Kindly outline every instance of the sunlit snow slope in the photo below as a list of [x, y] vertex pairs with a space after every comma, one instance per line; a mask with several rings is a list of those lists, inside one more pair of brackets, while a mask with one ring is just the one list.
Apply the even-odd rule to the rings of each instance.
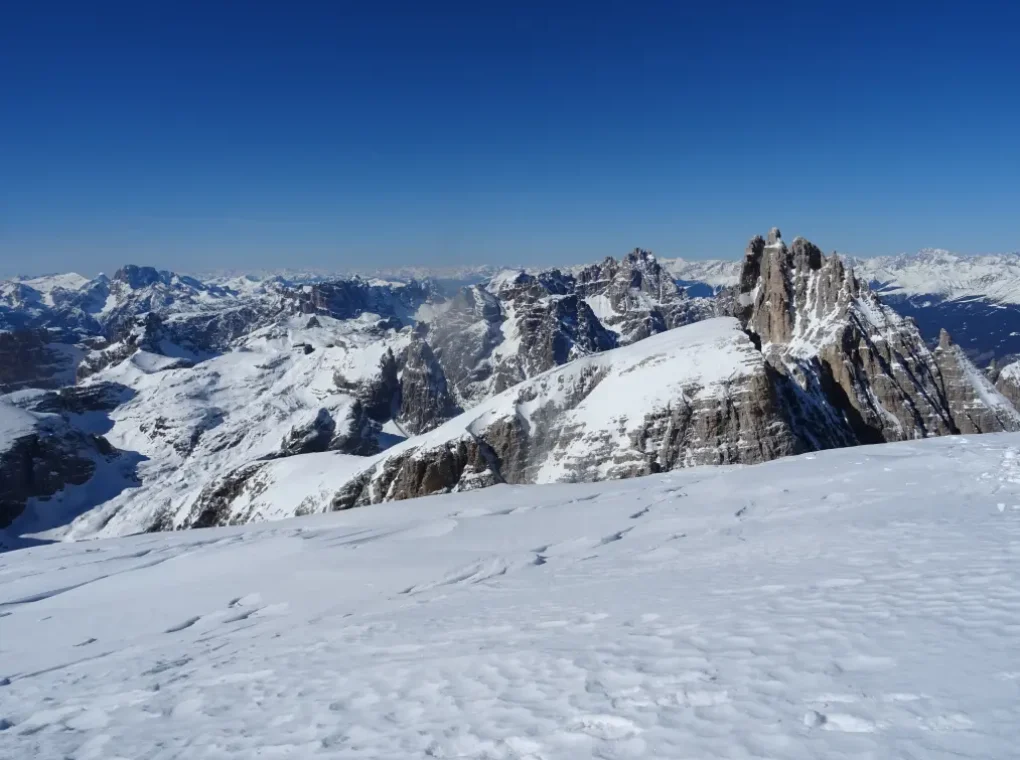
[[0, 756], [15, 758], [496, 758], [1015, 758], [1020, 722], [1020, 434], [1003, 434], [829, 451], [746, 468], [702, 468], [612, 483], [495, 488], [274, 523], [41, 547], [0, 555]]

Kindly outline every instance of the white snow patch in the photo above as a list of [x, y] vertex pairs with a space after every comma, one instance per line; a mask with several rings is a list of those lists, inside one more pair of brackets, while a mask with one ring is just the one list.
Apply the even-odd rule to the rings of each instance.
[[[1014, 474], [1020, 434], [999, 434], [836, 450], [744, 468], [702, 468], [613, 483], [496, 488], [273, 523], [38, 547], [0, 556], [0, 742], [9, 757], [289, 757], [388, 758], [767, 757], [788, 760], [811, 757], [1012, 757], [1020, 737], [1017, 664], [1020, 660], [1020, 511], [998, 511], [996, 503], [1020, 503]], [[328, 477], [328, 457], [314, 456], [298, 477]]]

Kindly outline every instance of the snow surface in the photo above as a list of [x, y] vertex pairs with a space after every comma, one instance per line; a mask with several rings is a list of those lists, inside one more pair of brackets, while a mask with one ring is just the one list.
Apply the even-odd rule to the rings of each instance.
[[273, 523], [39, 547], [0, 556], [0, 756], [15, 758], [400, 758], [838, 758], [1015, 758], [1020, 723], [1020, 434], [948, 438], [824, 452], [748, 467], [702, 468], [613, 483], [495, 488]]
[[962, 255], [939, 249], [924, 249], [918, 253], [887, 257], [879, 257], [853, 260], [855, 272], [862, 278], [880, 284], [880, 293], [910, 296], [936, 294], [949, 299], [981, 298], [1000, 303], [1020, 304], [1020, 253], [985, 255]]
[[[609, 477], [617, 459], [641, 446], [632, 433], [644, 424], [646, 416], [682, 403], [724, 397], [730, 385], [756, 373], [765, 372], [762, 357], [733, 318], [723, 317], [698, 322], [660, 333], [633, 344], [578, 359], [531, 378], [483, 402], [428, 433], [408, 439], [368, 461], [363, 469], [414, 447], [423, 450], [478, 433], [500, 420], [517, 417], [532, 427], [536, 413], [555, 407], [563, 411], [557, 418], [557, 427], [573, 430], [569, 445], [551, 452], [536, 476], [537, 483], [552, 483], [574, 478], [570, 465], [593, 457], [592, 440], [612, 449], [612, 455], [602, 454], [591, 477], [599, 479]], [[500, 347], [513, 343], [515, 336], [510, 335]], [[512, 316], [503, 325], [515, 323]]]
[[73, 272], [49, 275], [27, 279], [21, 279], [17, 281], [43, 294], [45, 303], [53, 306], [53, 299], [52, 294], [54, 290], [63, 290], [76, 291], [81, 290], [91, 282], [88, 278]]
[[[142, 351], [90, 377], [85, 383], [112, 382], [127, 387], [129, 397], [106, 416], [106, 425], [98, 430], [114, 447], [142, 455], [136, 469], [139, 481], [68, 523], [48, 527], [40, 538], [79, 538], [101, 532], [107, 536], [145, 531], [158, 515], [188, 508], [206, 485], [238, 467], [278, 452], [287, 433], [313, 421], [321, 408], [331, 413], [339, 429], [348, 424], [355, 397], [335, 385], [338, 374], [351, 384], [374, 376], [387, 348], [399, 352], [409, 340], [408, 332], [377, 331], [373, 314], [342, 321], [319, 315], [316, 327], [307, 327], [308, 317], [289, 318], [245, 336], [236, 349], [190, 367], [179, 367], [174, 359]], [[27, 529], [26, 517], [12, 527], [21, 534]], [[315, 491], [315, 478], [304, 484]]]
[[5, 451], [17, 439], [31, 433], [36, 426], [39, 416], [19, 408], [0, 398], [0, 452]]
[[742, 259], [738, 257], [731, 260], [686, 260], [682, 258], [658, 258], [660, 265], [676, 279], [687, 282], [699, 282], [710, 286], [715, 289], [733, 286], [738, 283], [742, 264]]
[[999, 373], [999, 378], [1007, 378], [1015, 382], [1020, 382], [1020, 361], [1016, 362], [1013, 362], [1003, 367]]

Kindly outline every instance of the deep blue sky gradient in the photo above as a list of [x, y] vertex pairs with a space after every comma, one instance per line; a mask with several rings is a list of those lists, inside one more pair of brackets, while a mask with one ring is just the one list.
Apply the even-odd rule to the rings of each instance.
[[73, 269], [89, 275], [129, 261], [182, 270], [299, 266], [334, 268], [413, 264], [582, 262], [644, 246], [666, 256], [737, 257], [750, 236], [775, 224], [831, 249], [866, 255], [940, 246], [971, 253], [1020, 249], [1020, 12], [1016, 3], [545, 3], [155, 2], [5, 3], [0, 11], [0, 275]]

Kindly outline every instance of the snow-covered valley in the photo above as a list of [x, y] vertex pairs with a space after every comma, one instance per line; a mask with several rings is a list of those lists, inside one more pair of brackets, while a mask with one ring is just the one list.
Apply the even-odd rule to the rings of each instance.
[[0, 756], [15, 758], [448, 758], [715, 757], [740, 758], [1004, 758], [1013, 756], [1020, 727], [1020, 434], [939, 438], [823, 452], [747, 467], [698, 468], [612, 483], [493, 488], [272, 523], [46, 546], [0, 555]]

